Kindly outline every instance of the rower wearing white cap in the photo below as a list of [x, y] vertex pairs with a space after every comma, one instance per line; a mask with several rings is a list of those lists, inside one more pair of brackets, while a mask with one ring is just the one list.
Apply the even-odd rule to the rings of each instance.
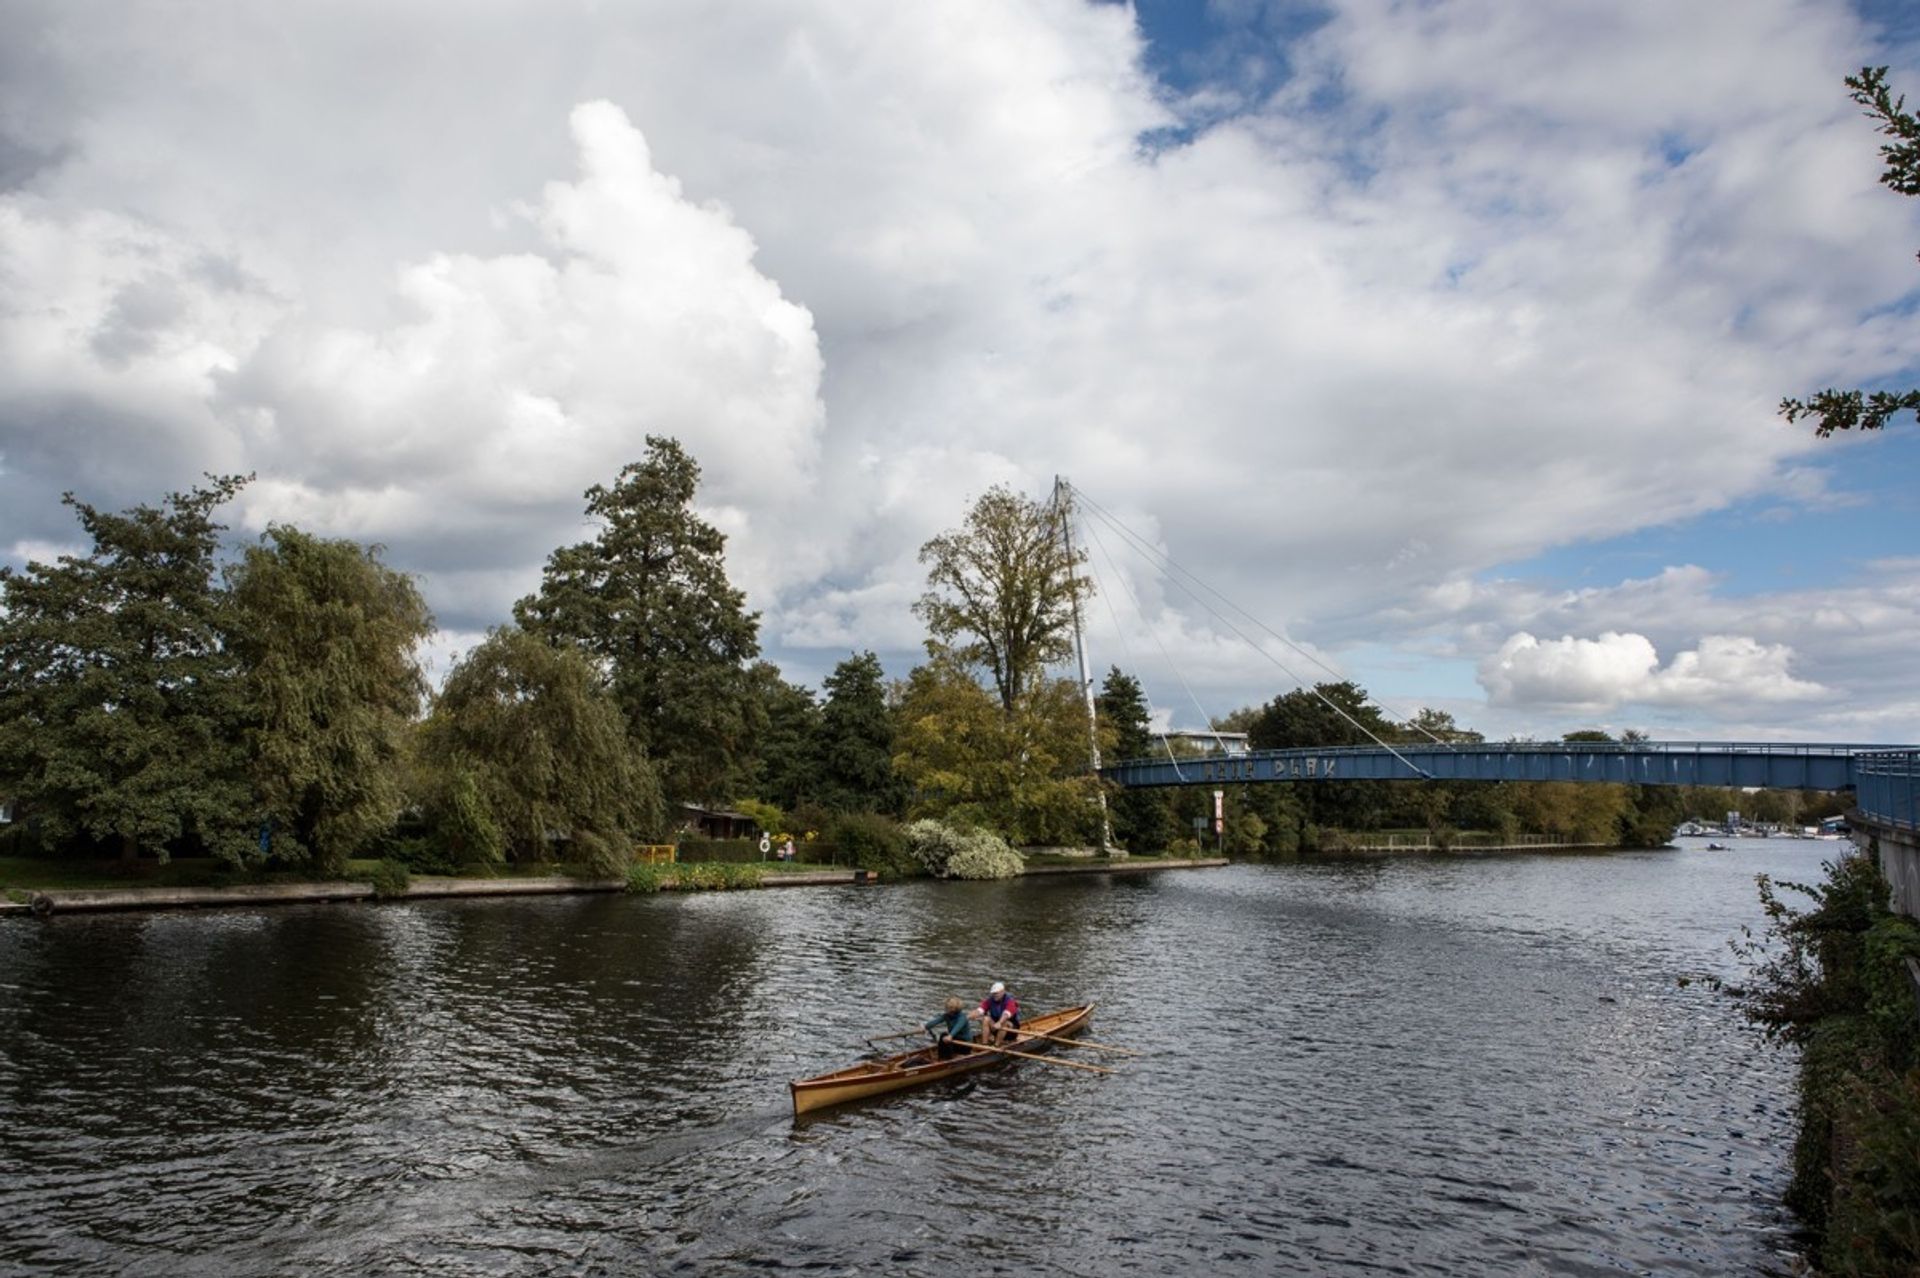
[[981, 1002], [979, 1010], [982, 1021], [982, 1037], [984, 1042], [997, 1045], [1011, 1041], [1019, 1023], [1018, 1001], [1008, 992], [1004, 983], [997, 981], [992, 984], [988, 996]]

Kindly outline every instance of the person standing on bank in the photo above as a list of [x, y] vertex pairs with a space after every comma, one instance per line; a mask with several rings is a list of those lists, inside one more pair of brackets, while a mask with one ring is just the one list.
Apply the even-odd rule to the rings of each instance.
[[991, 987], [988, 996], [979, 1004], [979, 1014], [982, 1020], [982, 1040], [991, 1045], [1004, 1045], [1013, 1040], [1014, 1032], [1019, 1028], [1019, 1006], [1017, 1000], [1008, 992], [1004, 983], [996, 981]]

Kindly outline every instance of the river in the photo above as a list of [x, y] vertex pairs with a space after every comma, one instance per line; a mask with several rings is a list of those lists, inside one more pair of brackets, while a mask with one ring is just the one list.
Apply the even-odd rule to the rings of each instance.
[[[874, 1273], [1734, 1274], [1788, 1272], [1794, 1241], [1781, 1208], [1791, 1128], [1792, 1058], [1764, 1047], [1699, 976], [1736, 974], [1726, 941], [1757, 916], [1755, 871], [1809, 880], [1838, 844], [1767, 841], [1711, 853], [1692, 839], [1680, 851], [1319, 864], [950, 884], [624, 897], [599, 896], [68, 917], [0, 922], [0, 1271], [139, 1274]], [[784, 1082], [852, 1060], [862, 1035], [918, 1022], [949, 992], [977, 995], [998, 976], [1035, 1009], [1096, 1000], [1095, 1037], [1142, 1050], [1111, 1077], [1030, 1063], [794, 1123]]]

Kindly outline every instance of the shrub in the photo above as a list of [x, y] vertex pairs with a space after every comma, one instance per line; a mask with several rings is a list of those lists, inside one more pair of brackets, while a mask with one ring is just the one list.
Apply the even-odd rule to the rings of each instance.
[[368, 877], [377, 898], [390, 898], [404, 896], [410, 887], [410, 877], [407, 866], [399, 861], [389, 858], [376, 863]]
[[909, 824], [903, 832], [908, 852], [918, 866], [927, 874], [942, 877], [946, 876], [950, 860], [965, 844], [965, 835], [953, 827], [934, 819], [922, 819]]
[[762, 886], [765, 872], [764, 867], [758, 864], [735, 864], [703, 863], [677, 866], [673, 876], [677, 887], [682, 890], [727, 890], [757, 888]]
[[660, 891], [667, 867], [651, 864], [635, 864], [629, 867], [627, 874], [627, 891], [639, 894], [653, 894]]
[[919, 865], [908, 852], [906, 838], [900, 826], [891, 819], [876, 814], [852, 813], [837, 817], [827, 832], [827, 840], [836, 845], [842, 858], [861, 868], [885, 875], [902, 875], [918, 872]]
[[779, 808], [771, 804], [749, 799], [738, 801], [734, 806], [736, 810], [754, 819], [756, 825], [761, 832], [774, 837], [788, 826], [786, 818]]
[[903, 831], [908, 851], [915, 863], [927, 873], [945, 878], [992, 879], [1012, 877], [1020, 873], [1023, 867], [1022, 857], [1003, 839], [987, 831], [975, 829], [959, 829], [938, 821], [927, 819], [914, 822]]
[[946, 877], [977, 880], [1010, 878], [1020, 874], [1024, 864], [1020, 854], [998, 835], [976, 830], [968, 832], [961, 847], [947, 861]]

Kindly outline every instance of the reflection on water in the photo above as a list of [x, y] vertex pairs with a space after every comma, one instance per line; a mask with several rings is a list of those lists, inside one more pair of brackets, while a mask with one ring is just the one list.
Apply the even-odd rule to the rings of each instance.
[[[1791, 1061], [1757, 1047], [1729, 1005], [1684, 975], [1731, 971], [1726, 939], [1755, 916], [1754, 870], [1810, 877], [1829, 845], [1775, 844], [1708, 851], [1259, 868], [985, 884], [285, 908], [261, 912], [75, 917], [0, 926], [0, 1270], [301, 1273], [807, 1270], [951, 1274], [957, 1265], [1090, 1276], [1129, 1272], [1730, 1273], [1785, 1271], [1788, 1224], [1774, 1205], [1784, 1181]], [[1112, 1078], [1027, 1064], [793, 1123], [784, 1081], [848, 1062], [865, 1035], [917, 1024], [949, 993], [974, 994], [998, 976], [1036, 1009], [1097, 1000], [1096, 1036], [1147, 1051]]]

